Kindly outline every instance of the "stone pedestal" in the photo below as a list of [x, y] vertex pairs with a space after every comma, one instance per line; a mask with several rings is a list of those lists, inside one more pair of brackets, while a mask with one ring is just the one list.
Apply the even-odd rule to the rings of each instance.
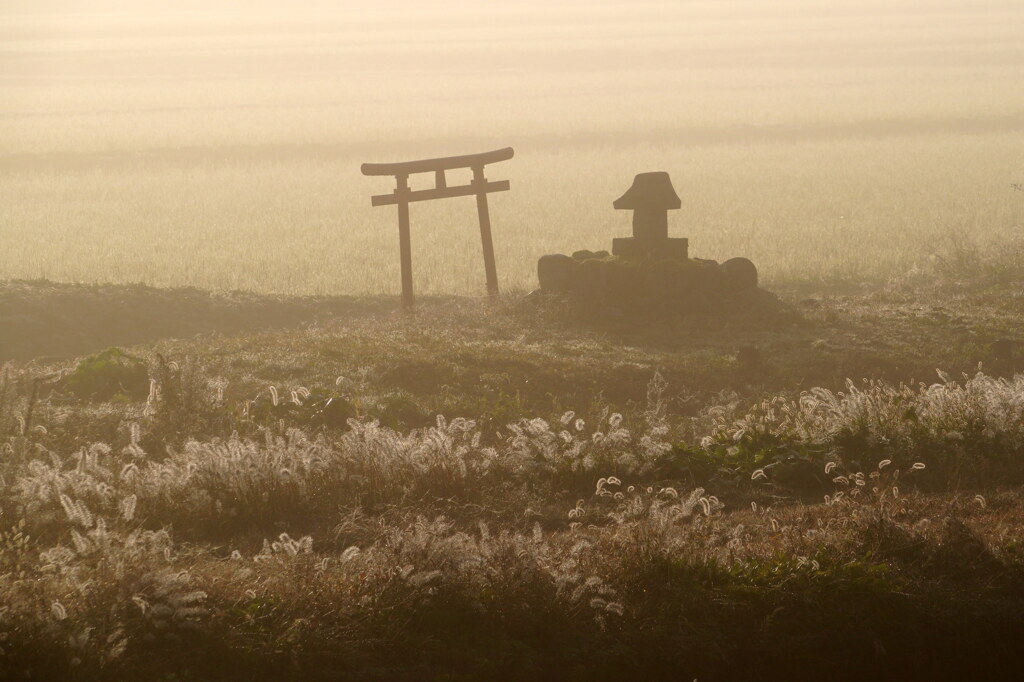
[[613, 238], [612, 254], [624, 258], [662, 258], [676, 260], [688, 260], [688, 238], [668, 238], [653, 240], [644, 240], [633, 237]]

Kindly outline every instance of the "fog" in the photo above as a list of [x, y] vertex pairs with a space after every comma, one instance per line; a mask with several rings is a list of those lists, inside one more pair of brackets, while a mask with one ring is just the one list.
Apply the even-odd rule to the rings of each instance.
[[[740, 2], [295, 3], [6, 2], [0, 23], [0, 237], [12, 244], [0, 258], [0, 275], [85, 281], [127, 281], [300, 293], [394, 292], [397, 280], [392, 216], [370, 209], [368, 196], [387, 189], [357, 173], [361, 162], [403, 160], [515, 147], [518, 157], [503, 170], [514, 188], [494, 204], [498, 265], [511, 287], [530, 288], [538, 254], [603, 244], [623, 229], [609, 205], [639, 171], [664, 170], [676, 177], [685, 203], [671, 230], [692, 238], [696, 253], [715, 258], [742, 253], [756, 259], [769, 280], [884, 278], [917, 267], [954, 233], [998, 250], [1020, 223], [1020, 203], [1007, 200], [1008, 184], [1019, 181], [1024, 106], [1024, 18], [1017, 2]], [[440, 294], [477, 291], [479, 267], [450, 267], [450, 261], [475, 263], [471, 208], [454, 202], [418, 207], [418, 286]], [[350, 255], [345, 266], [325, 260], [326, 251]]]
[[0, 0], [0, 680], [442, 681], [555, 680], [1014, 680], [1024, 668], [1024, 18], [1023, 0], [390, 1]]

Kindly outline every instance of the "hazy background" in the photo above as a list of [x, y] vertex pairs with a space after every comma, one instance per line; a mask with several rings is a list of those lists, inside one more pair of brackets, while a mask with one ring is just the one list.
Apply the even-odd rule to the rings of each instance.
[[[1008, 249], [1024, 226], [1024, 195], [1009, 186], [1024, 181], [1024, 7], [1020, 1], [740, 2], [288, 3], [252, 2], [151, 2], [2, 2], [0, 12], [0, 277], [127, 282], [298, 293], [390, 293], [399, 289], [395, 209], [371, 209], [369, 195], [392, 190], [390, 179], [361, 177], [359, 163], [467, 153], [514, 145], [517, 158], [489, 168], [489, 178], [512, 180], [512, 191], [490, 197], [500, 280], [504, 287], [532, 288], [536, 258], [543, 253], [605, 248], [630, 230], [629, 216], [610, 207], [638, 171], [669, 170], [684, 207], [670, 216], [671, 233], [691, 238], [691, 255], [720, 259], [742, 255], [754, 259], [768, 282], [883, 280], [925, 267], [933, 256], [968, 246]], [[412, 206], [415, 281], [420, 293], [483, 293], [484, 286], [474, 201], [464, 198]], [[412, 178], [415, 187], [433, 182], [426, 175]]]

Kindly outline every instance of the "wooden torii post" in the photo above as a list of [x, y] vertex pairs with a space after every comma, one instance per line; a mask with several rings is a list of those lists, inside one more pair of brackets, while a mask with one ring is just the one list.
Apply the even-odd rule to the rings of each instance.
[[[409, 214], [409, 203], [426, 200], [476, 195], [488, 293], [492, 296], [497, 296], [498, 286], [487, 197], [487, 193], [510, 190], [510, 184], [507, 180], [489, 182], [484, 175], [484, 165], [511, 159], [515, 153], [511, 147], [488, 152], [459, 156], [403, 162], [378, 164], [366, 163], [361, 166], [362, 174], [369, 176], [393, 175], [396, 180], [396, 188], [392, 194], [376, 195], [371, 197], [372, 206], [397, 205], [398, 213], [403, 306], [410, 309], [414, 303]], [[472, 168], [474, 178], [468, 185], [449, 187], [446, 182], [445, 172], [451, 169]], [[410, 190], [408, 183], [409, 174], [435, 172], [435, 185], [434, 189]]]

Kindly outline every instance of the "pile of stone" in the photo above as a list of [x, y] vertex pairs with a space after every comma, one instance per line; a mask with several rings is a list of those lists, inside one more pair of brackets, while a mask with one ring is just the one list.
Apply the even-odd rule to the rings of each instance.
[[544, 255], [538, 262], [538, 277], [542, 292], [570, 297], [585, 302], [641, 309], [654, 308], [684, 311], [697, 311], [718, 308], [726, 301], [757, 291], [758, 275], [755, 265], [747, 258], [733, 258], [722, 263], [689, 257], [687, 239], [668, 237], [667, 211], [681, 208], [681, 202], [666, 172], [651, 172], [637, 175], [630, 189], [613, 204], [614, 208], [633, 211], [633, 237], [613, 239], [612, 251], [578, 251], [571, 255]]

